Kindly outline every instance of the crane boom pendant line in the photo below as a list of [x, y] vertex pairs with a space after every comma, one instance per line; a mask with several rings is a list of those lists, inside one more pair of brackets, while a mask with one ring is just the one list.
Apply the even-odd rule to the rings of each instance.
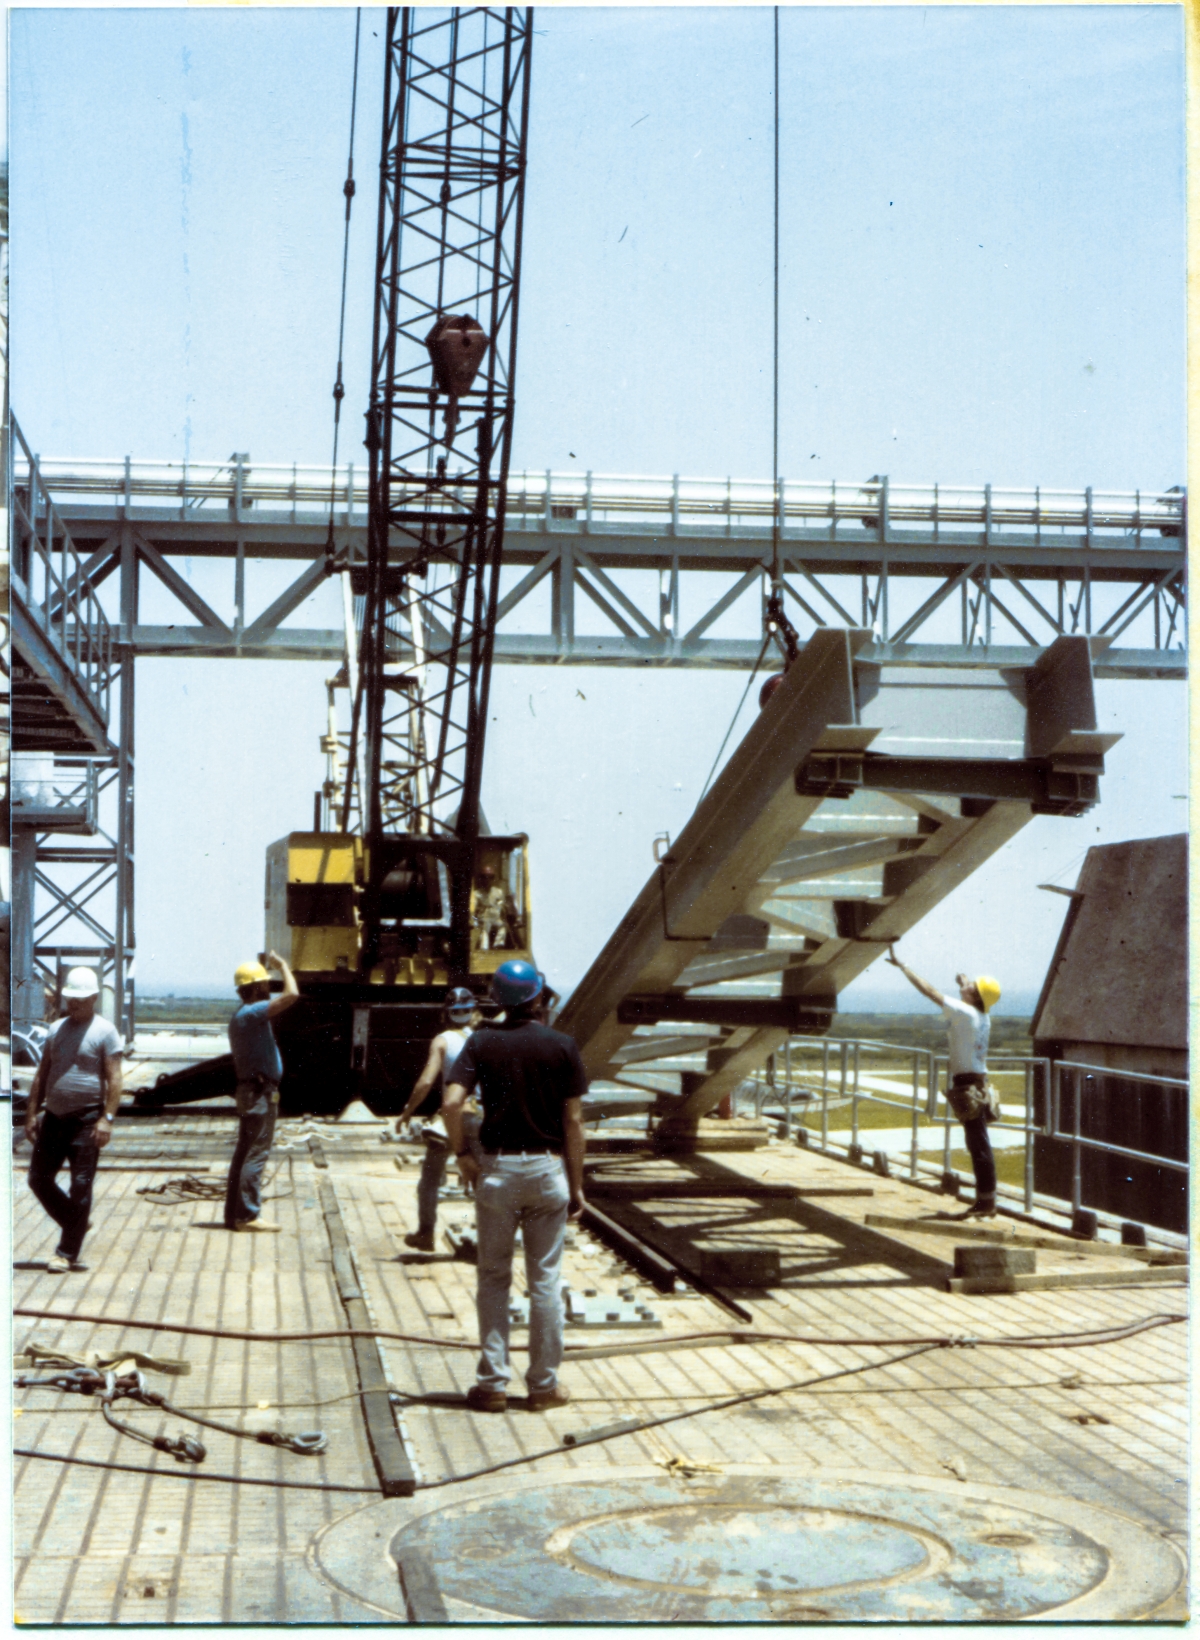
[[403, 878], [409, 918], [440, 921], [449, 896], [449, 963], [457, 984], [469, 969], [470, 902], [512, 431], [533, 12], [413, 7], [388, 10], [370, 400], [367, 418], [370, 482], [360, 693], [352, 731], [364, 737], [366, 875], [362, 902], [364, 974], [386, 959], [384, 925]]
[[772, 442], [773, 508], [772, 557], [772, 594], [777, 595], [780, 589], [780, 535], [782, 499], [780, 495], [779, 448], [779, 371], [780, 209], [780, 61], [779, 6], [773, 7], [773, 46], [774, 87], [773, 98], [774, 132], [773, 214], [773, 363]]

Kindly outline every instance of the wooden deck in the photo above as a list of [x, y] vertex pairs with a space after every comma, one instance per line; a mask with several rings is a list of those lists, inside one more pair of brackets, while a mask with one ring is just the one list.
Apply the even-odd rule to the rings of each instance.
[[[568, 1346], [604, 1352], [563, 1366], [572, 1404], [549, 1415], [531, 1415], [522, 1401], [520, 1331], [509, 1413], [486, 1416], [454, 1402], [474, 1381], [474, 1269], [443, 1250], [430, 1257], [408, 1252], [401, 1237], [415, 1222], [416, 1151], [380, 1142], [377, 1128], [281, 1122], [265, 1210], [284, 1227], [278, 1236], [232, 1236], [220, 1228], [220, 1201], [166, 1205], [137, 1191], [194, 1168], [219, 1185], [235, 1135], [232, 1120], [193, 1114], [157, 1119], [120, 1118], [99, 1177], [85, 1273], [47, 1274], [55, 1229], [25, 1188], [20, 1154], [14, 1176], [14, 1306], [53, 1314], [16, 1317], [14, 1349], [33, 1341], [83, 1356], [133, 1350], [190, 1361], [190, 1375], [146, 1380], [178, 1405], [250, 1429], [324, 1430], [329, 1450], [308, 1457], [205, 1430], [206, 1462], [188, 1467], [109, 1428], [92, 1399], [40, 1387], [16, 1390], [15, 1447], [47, 1455], [15, 1459], [15, 1609], [18, 1622], [41, 1624], [393, 1623], [406, 1610], [398, 1584], [390, 1606], [312, 1547], [381, 1494], [351, 1341], [226, 1340], [171, 1331], [182, 1325], [260, 1334], [346, 1328], [320, 1183], [330, 1180], [371, 1325], [427, 1342], [378, 1343], [420, 1497], [447, 1503], [471, 1490], [452, 1478], [555, 1449], [510, 1473], [513, 1486], [573, 1471], [621, 1475], [707, 1465], [807, 1473], [889, 1474], [1066, 1499], [1114, 1512], [1184, 1551], [1187, 1527], [1186, 1328], [1174, 1323], [1089, 1348], [940, 1348], [888, 1366], [913, 1337], [997, 1338], [1084, 1333], [1185, 1310], [1186, 1270], [1176, 1283], [965, 1296], [946, 1291], [952, 1242], [866, 1227], [867, 1213], [917, 1218], [944, 1204], [928, 1192], [786, 1145], [689, 1163], [638, 1163], [642, 1176], [678, 1176], [681, 1167], [798, 1187], [872, 1186], [874, 1195], [642, 1202], [681, 1237], [780, 1248], [783, 1279], [774, 1289], [730, 1294], [753, 1318], [744, 1323], [698, 1292], [657, 1293], [582, 1229], [573, 1231], [563, 1274], [571, 1287], [649, 1306], [662, 1328], [569, 1327]], [[714, 1400], [766, 1389], [782, 1392], [573, 1450], [561, 1438], [624, 1419], [698, 1411]], [[655, 1338], [743, 1327], [812, 1340], [716, 1341], [622, 1354]], [[146, 1434], [198, 1432], [172, 1415], [119, 1402], [115, 1413]], [[470, 1202], [448, 1195], [439, 1222], [470, 1224]], [[1182, 1618], [1180, 1592], [1139, 1617]], [[869, 1370], [800, 1389], [785, 1386], [855, 1367]], [[307, 1483], [306, 1490], [200, 1479]], [[60, 1461], [130, 1464], [145, 1474]], [[166, 1323], [161, 1332], [121, 1325], [127, 1319]], [[1062, 1269], [1077, 1261], [1078, 1249], [1063, 1243]], [[316, 1157], [306, 1134], [322, 1134]]]

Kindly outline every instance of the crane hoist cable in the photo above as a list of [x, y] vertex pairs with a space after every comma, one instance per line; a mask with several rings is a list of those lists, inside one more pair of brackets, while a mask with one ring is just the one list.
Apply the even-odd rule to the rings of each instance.
[[[781, 508], [779, 469], [779, 297], [780, 187], [780, 91], [779, 6], [773, 7], [774, 126], [773, 227], [773, 374], [772, 459], [773, 491], [772, 564], [771, 579], [773, 600], [778, 599], [781, 585], [780, 558]], [[794, 657], [789, 654], [788, 663]]]
[[343, 188], [345, 204], [337, 368], [332, 394], [334, 401], [334, 421], [331, 472], [331, 487], [327, 542], [327, 556], [332, 556], [334, 542], [333, 537], [337, 479], [336, 474], [342, 400], [345, 392], [343, 379], [344, 337], [347, 288], [349, 238], [352, 204], [356, 189], [353, 173], [353, 157], [356, 114], [361, 18], [361, 7], [356, 9], [356, 16], [349, 142], [347, 173]]
[[773, 97], [774, 133], [773, 210], [773, 324], [772, 366], [772, 544], [769, 594], [763, 611], [764, 639], [748, 681], [700, 794], [702, 799], [710, 786], [754, 680], [763, 662], [772, 640], [781, 648], [785, 671], [799, 654], [799, 637], [783, 608], [783, 585], [780, 563], [782, 499], [780, 493], [779, 462], [779, 274], [780, 212], [779, 9], [777, 5], [773, 10], [774, 78]]

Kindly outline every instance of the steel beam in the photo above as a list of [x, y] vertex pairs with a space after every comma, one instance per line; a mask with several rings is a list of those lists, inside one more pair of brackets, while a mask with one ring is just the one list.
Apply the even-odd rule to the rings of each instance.
[[623, 1046], [636, 1026], [663, 1021], [720, 1025], [730, 1034], [709, 1048], [707, 1072], [671, 1110], [666, 1125], [687, 1128], [764, 1062], [789, 1032], [825, 1030], [841, 990], [1020, 829], [1042, 803], [1060, 815], [1080, 812], [1096, 799], [1104, 754], [1116, 737], [1097, 733], [1088, 640], [1062, 637], [1023, 674], [997, 670], [964, 678], [947, 669], [921, 677], [867, 662], [867, 632], [822, 630], [813, 637], [559, 1016], [558, 1025], [575, 1036], [591, 1075], [612, 1075], [624, 1062]]

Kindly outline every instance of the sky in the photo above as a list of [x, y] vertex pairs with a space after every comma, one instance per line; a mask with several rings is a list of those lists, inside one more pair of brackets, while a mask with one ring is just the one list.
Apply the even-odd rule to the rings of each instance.
[[[781, 23], [780, 471], [795, 478], [1154, 489], [1184, 480], [1183, 12], [1175, 6], [959, 7], [782, 8]], [[20, 10], [10, 14], [13, 408], [32, 447], [48, 456], [213, 459], [246, 449], [259, 461], [329, 461], [354, 27], [353, 10]], [[771, 475], [772, 13], [754, 9], [541, 9], [536, 12], [514, 454], [516, 468], [765, 478]], [[684, 826], [744, 690], [745, 674], [497, 666], [482, 802], [493, 828], [530, 833], [537, 958], [560, 988], [575, 984], [650, 871], [653, 836]], [[141, 661], [137, 683], [137, 982], [143, 991], [225, 989], [233, 964], [259, 948], [265, 846], [311, 820], [327, 668], [299, 663]], [[964, 968], [996, 972], [1018, 1011], [1037, 995], [1067, 902], [1037, 884], [1072, 885], [1088, 846], [1186, 827], [1186, 692], [1181, 684], [1098, 682], [1099, 726], [1122, 731], [1095, 812], [1076, 821], [1039, 818], [904, 940], [902, 955], [937, 983]], [[341, 455], [363, 460], [382, 56], [382, 12], [363, 12]], [[845, 1008], [922, 1004], [878, 963], [842, 998]], [[186, 573], [221, 613], [232, 613], [232, 566], [190, 564]], [[280, 572], [251, 566], [250, 603], [268, 602]], [[328, 594], [296, 614], [302, 625], [336, 624]], [[753, 636], [755, 613], [744, 610], [725, 629]]]

